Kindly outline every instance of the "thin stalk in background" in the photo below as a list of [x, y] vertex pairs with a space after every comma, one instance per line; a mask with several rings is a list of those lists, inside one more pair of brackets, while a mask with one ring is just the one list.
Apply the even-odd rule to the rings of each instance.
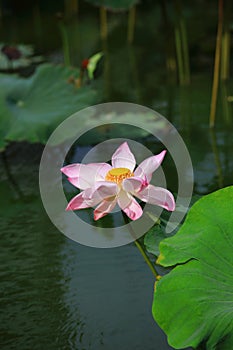
[[78, 0], [64, 0], [64, 6], [65, 18], [68, 19], [69, 19], [77, 15], [78, 11]]
[[39, 1], [38, 0], [34, 2], [33, 11], [33, 19], [35, 35], [37, 42], [37, 46], [39, 42], [40, 50], [43, 46], [43, 28], [41, 14]]
[[3, 11], [2, 10], [2, 1], [0, 0], [0, 28], [2, 24]]
[[111, 67], [110, 56], [108, 46], [108, 42], [107, 40], [103, 40], [102, 43], [102, 50], [104, 54], [104, 60], [103, 77], [104, 87], [103, 85], [104, 91], [104, 98], [107, 100], [111, 99], [112, 84], [111, 83]]
[[221, 65], [221, 78], [222, 80], [226, 80], [229, 79], [230, 73], [230, 30], [228, 29], [224, 31], [222, 41], [222, 46]]
[[225, 80], [223, 81], [222, 81], [220, 85], [220, 89], [222, 101], [223, 114], [226, 124], [230, 126], [232, 125], [232, 108], [231, 103], [229, 100], [229, 95], [227, 86], [227, 82]]
[[67, 29], [62, 21], [59, 22], [59, 27], [61, 35], [62, 42], [63, 52], [64, 65], [67, 66], [71, 66], [70, 48], [68, 34]]
[[190, 126], [192, 125], [192, 112], [191, 93], [191, 89], [188, 87], [181, 86], [179, 89], [180, 102], [179, 103], [180, 108], [179, 112], [180, 118], [180, 125], [182, 129], [183, 135], [188, 139], [190, 139], [190, 134], [191, 130]]
[[225, 3], [223, 11], [223, 34], [222, 38], [221, 59], [221, 70], [220, 74], [221, 80], [226, 80], [230, 78], [230, 56], [231, 36], [230, 28], [231, 26], [231, 19], [230, 17], [232, 13], [233, 8], [232, 7], [232, 0], [226, 0]]
[[186, 28], [184, 19], [182, 13], [182, 6], [180, 1], [176, 0], [175, 3], [175, 8], [177, 20], [176, 19], [175, 30], [175, 40], [176, 50], [178, 69], [179, 81], [181, 85], [186, 85], [190, 84], [190, 70], [189, 55], [188, 44]]
[[167, 5], [165, 0], [160, 0], [159, 2], [160, 6], [162, 21], [162, 28], [164, 35], [165, 49], [166, 59], [166, 63], [167, 77], [168, 85], [176, 85], [177, 69], [176, 60], [176, 56], [173, 37], [173, 27], [170, 20], [167, 9]]
[[128, 20], [128, 30], [127, 39], [129, 44], [132, 44], [134, 39], [135, 26], [136, 20], [136, 6], [134, 6], [129, 9]]
[[189, 55], [188, 44], [186, 27], [185, 24], [184, 20], [181, 17], [180, 24], [180, 29], [182, 41], [183, 57], [184, 75], [184, 83], [186, 84], [190, 84], [190, 72]]
[[105, 7], [101, 6], [100, 9], [100, 35], [102, 39], [102, 40], [106, 40], [107, 38], [108, 33], [107, 18], [107, 9]]
[[212, 129], [210, 129], [211, 143], [212, 149], [214, 156], [215, 163], [217, 171], [218, 185], [219, 189], [222, 188], [223, 188], [223, 174], [221, 164], [218, 147], [217, 144], [215, 131]]
[[219, 82], [220, 65], [221, 53], [222, 40], [223, 24], [223, 0], [219, 0], [218, 7], [218, 27], [216, 41], [215, 59], [214, 68], [214, 73], [212, 89], [212, 93], [210, 110], [209, 125], [210, 127], [214, 127], [215, 123], [216, 111]]
[[134, 48], [133, 46], [129, 46], [128, 49], [128, 55], [130, 66], [131, 73], [132, 77], [132, 81], [134, 86], [137, 100], [137, 102], [142, 104], [142, 96], [140, 80], [136, 57], [135, 53]]
[[179, 81], [182, 86], [184, 83], [184, 68], [182, 54], [182, 46], [180, 33], [179, 28], [180, 27], [176, 26], [175, 31], [175, 37], [176, 49], [177, 59], [178, 69]]

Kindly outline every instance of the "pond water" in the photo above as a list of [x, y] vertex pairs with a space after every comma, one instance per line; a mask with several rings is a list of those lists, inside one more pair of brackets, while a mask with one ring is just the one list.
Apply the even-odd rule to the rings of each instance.
[[[38, 169], [43, 146], [37, 144], [32, 146], [26, 143], [12, 143], [1, 157], [0, 188], [0, 229], [2, 246], [1, 279], [2, 288], [1, 297], [1, 349], [6, 350], [54, 349], [87, 350], [130, 350], [170, 350], [166, 337], [153, 320], [151, 310], [154, 282], [154, 278], [136, 248], [133, 244], [113, 249], [96, 249], [82, 246], [68, 239], [54, 227], [47, 217], [39, 196], [38, 179]], [[112, 16], [111, 25], [112, 30], [108, 44], [108, 67], [114, 67], [100, 72], [100, 80], [103, 91], [103, 101], [125, 101], [139, 103], [152, 108], [161, 113], [177, 127], [186, 143], [192, 159], [194, 170], [194, 194], [203, 195], [232, 183], [233, 160], [231, 155], [233, 147], [232, 128], [228, 117], [232, 118], [232, 107], [230, 102], [225, 109], [219, 102], [216, 130], [208, 130], [209, 105], [211, 92], [212, 57], [204, 53], [197, 62], [192, 62], [192, 83], [187, 87], [181, 87], [168, 79], [166, 68], [162, 65], [164, 48], [162, 36], [158, 36], [160, 26], [153, 26], [153, 18], [160, 18], [156, 8], [152, 7], [152, 13], [142, 10], [138, 19], [135, 45], [130, 47], [121, 41], [126, 15], [122, 13], [120, 20], [116, 15]], [[44, 53], [58, 61], [62, 59], [61, 42], [58, 38], [59, 33], [53, 16], [48, 22], [49, 14], [42, 13], [40, 19], [40, 29], [37, 34], [28, 32], [28, 27], [31, 22], [29, 18], [6, 18], [4, 24], [5, 28], [11, 28], [1, 40], [17, 42], [32, 42]], [[73, 47], [72, 57], [73, 63], [79, 64], [81, 59], [100, 50], [102, 45], [96, 32], [98, 22], [96, 14], [92, 9], [79, 24], [78, 45]], [[171, 170], [167, 175], [170, 189], [176, 191], [175, 176]], [[227, 94], [232, 95], [232, 80], [222, 87], [223, 93], [227, 88]], [[207, 28], [213, 28], [216, 15], [214, 11]], [[193, 21], [198, 18], [198, 9], [188, 16]], [[143, 35], [142, 26], [148, 21], [149, 31]], [[199, 33], [189, 35], [199, 43], [201, 28]], [[45, 28], [49, 28], [50, 35], [45, 36]], [[150, 144], [150, 140], [145, 138], [144, 143]], [[211, 41], [214, 36], [211, 31], [210, 35]]]

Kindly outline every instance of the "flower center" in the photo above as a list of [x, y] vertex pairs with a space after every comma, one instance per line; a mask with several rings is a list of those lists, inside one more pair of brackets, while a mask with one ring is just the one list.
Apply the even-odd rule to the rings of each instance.
[[133, 174], [128, 168], [114, 168], [109, 171], [108, 172], [105, 178], [106, 181], [110, 181], [115, 182], [118, 184], [122, 182], [124, 179], [129, 178], [133, 176], [134, 176], [134, 172]]

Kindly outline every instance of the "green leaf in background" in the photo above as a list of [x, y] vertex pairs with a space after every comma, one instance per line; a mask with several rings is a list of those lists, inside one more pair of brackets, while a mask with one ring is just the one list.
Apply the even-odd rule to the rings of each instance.
[[102, 6], [112, 10], [126, 10], [135, 5], [140, 1], [138, 0], [86, 0], [90, 3], [96, 6]]
[[176, 235], [161, 242], [158, 263], [165, 267], [174, 266], [173, 270], [156, 283], [153, 304], [153, 315], [156, 321], [168, 336], [169, 344], [176, 349], [181, 349], [189, 346], [196, 348], [200, 343], [205, 342], [207, 350], [228, 350], [233, 349], [233, 218], [232, 214], [233, 202], [233, 185], [217, 191], [202, 198], [193, 205], [188, 214], [185, 222]]
[[4, 149], [8, 141], [19, 141], [38, 142], [45, 143], [53, 130], [65, 119], [73, 113], [91, 105], [100, 102], [98, 99], [97, 91], [93, 89], [91, 85], [85, 86], [77, 89], [70, 79], [80, 74], [78, 70], [60, 65], [56, 66], [49, 64], [43, 64], [37, 68], [36, 73], [29, 78], [23, 78], [13, 75], [0, 74], [0, 84], [1, 88], [0, 95], [0, 150]]
[[94, 72], [99, 61], [103, 55], [103, 54], [104, 53], [101, 52], [97, 53], [91, 57], [90, 56], [89, 61], [87, 67], [88, 76], [90, 80], [94, 79]]

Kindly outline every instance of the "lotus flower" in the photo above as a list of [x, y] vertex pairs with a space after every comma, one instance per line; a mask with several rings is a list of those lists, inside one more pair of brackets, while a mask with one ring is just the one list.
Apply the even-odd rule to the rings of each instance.
[[94, 220], [98, 220], [112, 211], [117, 204], [121, 209], [130, 219], [135, 220], [141, 217], [143, 211], [140, 205], [136, 200], [134, 196], [142, 201], [162, 207], [169, 211], [175, 211], [175, 203], [173, 195], [166, 189], [160, 187], [156, 187], [150, 184], [153, 172], [159, 167], [163, 160], [166, 153], [166, 149], [157, 155], [152, 156], [146, 159], [135, 169], [136, 163], [135, 158], [126, 141], [117, 148], [112, 157], [112, 167], [109, 163], [73, 164], [63, 167], [61, 170], [68, 178], [71, 184], [83, 191], [74, 197], [68, 204], [66, 210], [77, 210], [97, 206], [94, 211]]

